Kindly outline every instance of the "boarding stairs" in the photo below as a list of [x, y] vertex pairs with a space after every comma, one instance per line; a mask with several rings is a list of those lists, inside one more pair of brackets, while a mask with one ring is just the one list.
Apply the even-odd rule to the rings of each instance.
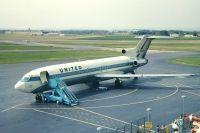
[[[62, 98], [62, 103], [68, 105], [73, 106], [78, 105], [79, 102], [75, 95], [73, 93], [65, 83], [64, 81], [58, 78], [54, 79], [49, 79], [48, 82], [49, 87], [52, 88], [53, 91], [57, 93], [55, 94], [58, 94], [58, 97]], [[51, 100], [50, 98], [49, 100]]]

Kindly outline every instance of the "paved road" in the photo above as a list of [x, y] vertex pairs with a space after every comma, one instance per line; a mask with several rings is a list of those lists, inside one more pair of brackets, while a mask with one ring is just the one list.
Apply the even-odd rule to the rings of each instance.
[[[33, 42], [21, 41], [0, 41], [0, 42], [12, 44], [21, 45], [36, 46], [44, 46], [62, 48], [74, 50], [80, 50], [78, 51], [83, 50], [104, 50], [117, 51], [121, 51], [121, 48], [110, 48], [106, 47], [94, 46], [80, 45], [76, 44], [78, 45], [70, 45], [60, 44], [44, 43]], [[25, 49], [24, 51], [26, 51]]]
[[[105, 50], [121, 52], [122, 48], [113, 48], [97, 46], [85, 45], [77, 45], [79, 44], [73, 45], [58, 44], [46, 43], [31, 42], [23, 41], [6, 41], [0, 40], [0, 42], [12, 44], [18, 45], [35, 46], [46, 46], [50, 47], [63, 48], [62, 50], [79, 50], [77, 51], [84, 50]], [[44, 51], [61, 51], [61, 49], [51, 49], [49, 50], [0, 50], [0, 52], [27, 52]], [[156, 50], [149, 50], [150, 53], [155, 53], [166, 52], [164, 51]], [[125, 48], [127, 50], [132, 49], [134, 48]], [[167, 52], [171, 52], [170, 51], [166, 51]], [[173, 52], [175, 51], [171, 51], [172, 52]]]
[[[200, 110], [199, 102], [200, 96], [200, 78], [168, 78], [162, 79], [158, 78], [150, 79], [139, 79], [138, 81], [126, 80], [122, 89], [114, 89], [112, 80], [101, 83], [102, 86], [108, 86], [108, 90], [97, 90], [83, 89], [84, 87], [80, 85], [71, 87], [76, 95], [80, 100], [80, 105], [76, 107], [68, 107], [61, 105], [57, 105], [53, 103], [45, 104], [34, 103], [34, 95], [20, 92], [13, 89], [16, 82], [20, 79], [22, 75], [31, 70], [40, 67], [53, 64], [67, 62], [69, 61], [55, 61], [53, 62], [41, 62], [12, 64], [0, 64], [0, 81], [1, 85], [0, 102], [1, 100], [0, 109], [0, 130], [5, 133], [27, 132], [34, 133], [32, 132], [49, 133], [53, 132], [62, 133], [70, 132], [77, 133], [92, 133], [97, 132], [96, 128], [100, 126], [110, 131], [123, 126], [123, 125], [141, 118], [147, 115], [146, 108], [150, 107], [152, 110], [151, 114], [154, 125], [170, 123], [174, 119], [179, 116], [182, 111], [182, 101], [181, 96], [185, 94], [185, 112], [192, 113], [199, 112]], [[171, 53], [157, 53], [148, 55], [149, 60], [149, 64], [138, 70], [137, 73], [200, 73], [200, 67], [194, 67], [168, 64], [166, 60], [173, 57], [200, 55], [199, 53], [177, 52]]]

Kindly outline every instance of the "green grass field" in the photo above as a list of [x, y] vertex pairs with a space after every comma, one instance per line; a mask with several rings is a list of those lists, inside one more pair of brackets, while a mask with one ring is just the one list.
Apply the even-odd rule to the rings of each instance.
[[[19, 35], [12, 34], [8, 35], [0, 35], [0, 40], [22, 41], [29, 41], [46, 43], [50, 43], [68, 45], [80, 45], [99, 46], [103, 47], [122, 48], [131, 48], [135, 47], [139, 40], [140, 39], [138, 39], [131, 35], [68, 35], [63, 37], [57, 36], [39, 36], [23, 35]], [[196, 38], [183, 38], [163, 39], [153, 40], [152, 44], [149, 49], [158, 50], [179, 51], [200, 51], [200, 37]]]
[[62, 48], [56, 47], [57, 48], [53, 47], [37, 46], [34, 46], [22, 45], [8, 44], [0, 43], [0, 50], [49, 50], [60, 49]]
[[0, 53], [0, 63], [3, 64], [17, 63], [28, 62], [45, 61], [61, 60], [68, 59], [76, 59], [93, 58], [98, 58], [103, 57], [116, 56], [121, 54], [119, 52], [107, 51], [46, 51], [44, 52], [10, 52]]
[[[200, 51], [200, 40], [187, 40], [183, 41], [165, 40], [154, 40], [151, 45], [150, 48], [150, 49], [155, 50], [159, 50], [176, 51]], [[136, 46], [139, 40], [126, 41], [106, 40], [68, 40], [64, 42], [48, 42], [46, 43], [51, 43], [67, 45], [81, 45], [98, 46], [103, 47], [120, 48], [132, 48]]]
[[170, 51], [200, 51], [200, 42], [184, 42], [170, 43], [162, 42], [160, 43], [152, 42], [152, 46], [151, 44], [150, 49], [155, 50]]
[[175, 64], [180, 64], [187, 65], [196, 66], [200, 67], [200, 57], [184, 57], [180, 58], [170, 59], [169, 62]]
[[[26, 41], [35, 42], [50, 43], [66, 45], [77, 45], [98, 46], [102, 47], [121, 48], [132, 48], [136, 46], [139, 40], [131, 35], [68, 35], [63, 37], [59, 36], [36, 36], [17, 34], [19, 35], [13, 34], [4, 35], [0, 34], [0, 40], [17, 41]], [[39, 61], [56, 60], [60, 60], [68, 58], [78, 59], [79, 58], [105, 57], [108, 56], [121, 55], [121, 53], [114, 52], [110, 51], [80, 51], [82, 52], [76, 51], [58, 51], [54, 52], [50, 51], [49, 52], [45, 51], [46, 52], [4, 52], [0, 53], [0, 63], [13, 63], [26, 62]], [[150, 47], [151, 50], [176, 51], [200, 51], [200, 38], [174, 38], [172, 39], [163, 39], [153, 40], [153, 41]], [[0, 50], [53, 50], [57, 49], [61, 50], [62, 48], [57, 47], [53, 47], [22, 45], [16, 45], [12, 44], [0, 43]]]

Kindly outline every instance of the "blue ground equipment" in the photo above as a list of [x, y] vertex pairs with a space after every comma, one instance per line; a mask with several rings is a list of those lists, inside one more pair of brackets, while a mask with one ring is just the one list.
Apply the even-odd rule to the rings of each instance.
[[53, 90], [47, 91], [42, 93], [42, 98], [44, 102], [56, 102], [57, 104], [61, 103], [67, 105], [74, 106], [79, 104], [77, 103], [79, 103], [77, 98], [76, 97], [73, 93], [61, 79], [49, 79], [48, 82], [48, 86]]

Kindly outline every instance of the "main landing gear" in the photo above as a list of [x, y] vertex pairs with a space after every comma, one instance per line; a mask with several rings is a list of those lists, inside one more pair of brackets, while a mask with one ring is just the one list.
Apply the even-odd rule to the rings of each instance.
[[121, 88], [123, 84], [123, 81], [118, 78], [115, 80], [115, 87], [117, 88]]
[[[133, 74], [136, 74], [136, 72], [134, 71], [130, 72]], [[138, 77], [134, 77], [134, 80], [138, 80]]]

